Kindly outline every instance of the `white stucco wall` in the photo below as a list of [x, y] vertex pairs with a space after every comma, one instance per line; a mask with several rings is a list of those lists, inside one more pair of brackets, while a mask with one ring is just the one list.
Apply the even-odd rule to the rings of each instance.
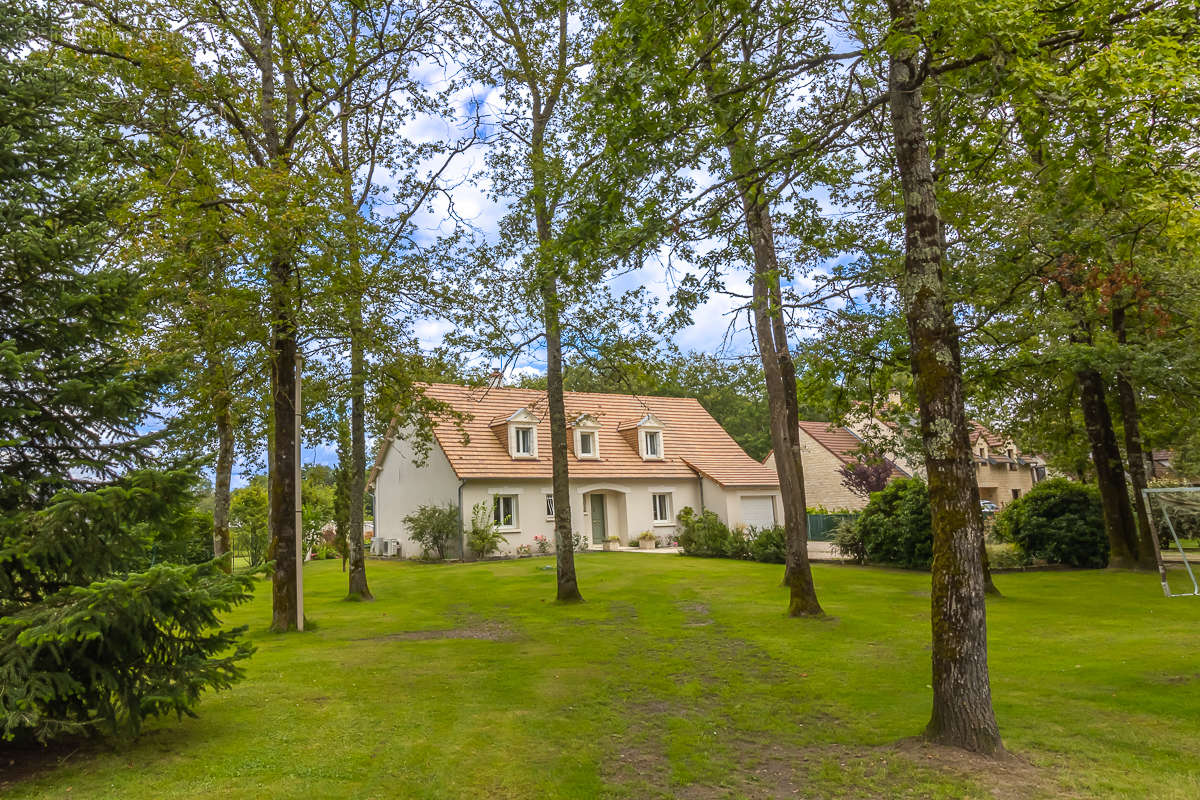
[[[412, 463], [411, 447], [399, 436], [390, 447], [374, 484], [376, 531], [371, 552], [414, 559], [421, 556], [421, 548], [410, 539], [402, 519], [423, 504], [459, 504], [459, 481], [441, 449], [434, 443], [425, 464], [418, 467]], [[639, 533], [649, 530], [657, 537], [672, 537], [677, 533], [676, 516], [684, 506], [700, 507], [699, 480], [658, 480], [599, 480], [571, 481], [570, 490], [573, 529], [592, 542], [591, 504], [584, 499], [594, 493], [604, 494], [607, 518], [605, 536], [617, 536], [623, 544], [635, 543]], [[501, 530], [507, 541], [502, 545], [501, 554], [515, 554], [519, 545], [527, 545], [535, 554], [538, 550], [534, 536], [544, 536], [554, 545], [554, 520], [545, 514], [545, 497], [551, 493], [551, 482], [544, 479], [483, 480], [471, 478], [462, 485], [462, 519], [469, 528], [475, 504], [483, 502], [490, 511], [495, 495], [517, 496], [517, 519], [515, 528]], [[670, 493], [670, 523], [657, 523], [653, 521], [652, 494]], [[712, 482], [707, 490], [716, 499], [725, 520], [726, 494]]]
[[[703, 487], [703, 509], [714, 512], [724, 524], [729, 525], [731, 520], [728, 502], [728, 496], [725, 490], [719, 484], [704, 476], [701, 480]], [[696, 505], [691, 505], [698, 514], [701, 510], [698, 498]]]
[[[595, 492], [605, 495], [606, 523], [605, 536], [617, 536], [624, 545], [636, 539], [641, 532], [649, 530], [657, 537], [673, 537], [677, 529], [674, 518], [684, 506], [698, 507], [698, 481], [626, 480], [571, 480], [570, 485], [572, 528], [592, 542], [591, 502], [584, 499]], [[520, 545], [527, 545], [536, 553], [535, 536], [545, 536], [552, 544], [554, 540], [554, 520], [545, 515], [545, 497], [552, 492], [549, 480], [473, 480], [468, 481], [463, 490], [464, 518], [468, 524], [475, 503], [485, 502], [490, 509], [494, 495], [514, 495], [518, 498], [517, 525], [515, 529], [501, 530], [507, 540], [500, 550], [505, 554], [513, 554]], [[657, 493], [671, 494], [671, 522], [664, 524], [654, 523], [651, 495]]]
[[372, 553], [379, 555], [384, 554], [384, 542], [399, 542], [400, 552], [395, 553], [393, 544], [385, 553], [389, 555], [399, 555], [406, 558], [421, 556], [420, 548], [410, 540], [402, 519], [422, 505], [457, 505], [459, 481], [441, 448], [434, 441], [424, 465], [416, 467], [412, 460], [412, 446], [399, 434], [389, 448], [374, 485], [375, 511], [375, 534], [372, 544]]
[[[736, 527], [744, 522], [740, 505], [743, 496], [772, 496], [777, 523], [782, 521], [782, 506], [777, 487], [727, 489], [706, 478], [676, 480], [571, 480], [570, 491], [573, 529], [592, 543], [591, 503], [585, 499], [593, 493], [604, 494], [607, 518], [605, 536], [617, 536], [623, 545], [634, 544], [642, 531], [650, 531], [657, 537], [674, 537], [678, 530], [675, 517], [683, 507], [713, 510], [724, 523]], [[413, 465], [411, 445], [399, 435], [390, 446], [374, 485], [376, 532], [372, 547], [373, 554], [420, 558], [422, 549], [410, 539], [402, 519], [423, 504], [459, 505], [459, 481], [442, 450], [434, 443], [424, 465]], [[515, 554], [521, 544], [538, 553], [535, 536], [544, 536], [554, 545], [554, 520], [545, 514], [545, 499], [552, 489], [548, 479], [470, 479], [462, 484], [462, 519], [469, 528], [474, 505], [482, 502], [490, 512], [495, 495], [515, 495], [518, 503], [516, 527], [501, 531], [507, 540], [501, 547], [501, 554]], [[652, 494], [669, 493], [671, 521], [657, 524], [653, 519]]]

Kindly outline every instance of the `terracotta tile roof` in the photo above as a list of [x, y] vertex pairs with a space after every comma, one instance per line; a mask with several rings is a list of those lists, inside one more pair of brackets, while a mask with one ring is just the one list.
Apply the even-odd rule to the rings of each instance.
[[977, 421], [970, 420], [968, 424], [970, 425], [970, 441], [973, 444], [982, 438], [989, 448], [1005, 448], [1005, 440], [993, 432]]
[[[799, 425], [801, 429], [816, 441], [820, 445], [834, 455], [845, 464], [856, 463], [864, 441], [845, 427], [837, 427], [825, 422], [800, 421]], [[893, 475], [899, 477], [907, 477], [906, 473], [902, 472], [893, 464]]]
[[[569, 472], [573, 479], [633, 478], [694, 479], [698, 472], [725, 486], [777, 486], [777, 472], [752, 459], [695, 399], [567, 392], [564, 396], [568, 425], [582, 412], [594, 416], [598, 423], [598, 459], [578, 459], [574, 457], [573, 438], [568, 427], [570, 449]], [[470, 417], [459, 426], [452, 418], [434, 419], [434, 435], [459, 478], [551, 478], [550, 434], [546, 398], [544, 391], [506, 387], [469, 387], [447, 384], [427, 385], [425, 394]], [[489, 423], [504, 418], [525, 407], [537, 417], [538, 459], [512, 459], [507, 451], [506, 436], [496, 434]], [[649, 412], [663, 423], [663, 460], [642, 461], [626, 423], [640, 421]]]

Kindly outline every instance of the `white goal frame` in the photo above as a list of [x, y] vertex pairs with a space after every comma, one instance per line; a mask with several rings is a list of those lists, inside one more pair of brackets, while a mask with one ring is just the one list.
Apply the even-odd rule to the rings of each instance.
[[1169, 494], [1196, 493], [1200, 500], [1200, 487], [1167, 487], [1169, 488], [1142, 489], [1148, 513], [1158, 569], [1163, 590], [1166, 597], [1200, 596], [1200, 586], [1188, 560], [1184, 549], [1176, 533], [1170, 514], [1169, 506], [1159, 498], [1159, 505], [1175, 546], [1182, 558], [1182, 562], [1194, 588], [1192, 592], [1173, 593], [1168, 583], [1166, 568], [1162, 556], [1152, 500], [1156, 495]]

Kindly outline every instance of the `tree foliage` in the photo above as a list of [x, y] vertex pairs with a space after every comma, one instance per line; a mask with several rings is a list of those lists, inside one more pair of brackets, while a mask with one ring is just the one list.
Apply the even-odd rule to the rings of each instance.
[[0, 205], [0, 437], [5, 449], [0, 465], [0, 735], [5, 739], [47, 739], [98, 730], [136, 734], [144, 718], [169, 713], [190, 714], [203, 691], [226, 688], [243, 674], [239, 663], [253, 651], [240, 637], [245, 628], [221, 630], [220, 615], [249, 598], [250, 578], [226, 575], [214, 561], [190, 566], [154, 562], [156, 541], [177, 541], [180, 531], [196, 531], [194, 473], [186, 464], [160, 456], [155, 436], [139, 432], [169, 375], [138, 360], [127, 348], [141, 307], [142, 287], [135, 273], [106, 264], [101, 254], [114, 235], [111, 222], [123, 201], [122, 182], [113, 174], [115, 130], [80, 113], [105, 99], [105, 87], [56, 62], [30, 42], [34, 33], [46, 34], [52, 23], [7, 4], [0, 16]]
[[887, 484], [893, 472], [893, 465], [888, 461], [876, 458], [872, 460], [864, 460], [842, 465], [837, 468], [837, 472], [842, 478], [842, 485], [850, 491], [863, 498], [868, 498], [873, 493], [882, 490]]

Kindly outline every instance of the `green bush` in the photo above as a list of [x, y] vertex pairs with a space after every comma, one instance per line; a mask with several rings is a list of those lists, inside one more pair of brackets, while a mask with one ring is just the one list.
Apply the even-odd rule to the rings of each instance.
[[697, 515], [691, 507], [685, 507], [677, 514], [681, 529], [678, 537], [680, 546], [686, 555], [705, 557], [740, 557], [732, 554], [739, 552], [745, 545], [745, 539], [739, 534], [734, 534], [717, 516], [714, 512], [706, 510]]
[[468, 546], [477, 558], [484, 558], [498, 551], [501, 543], [508, 541], [499, 531], [493, 520], [491, 503], [484, 501], [473, 506], [472, 526], [467, 535]]
[[766, 563], [786, 563], [786, 531], [781, 525], [767, 528], [757, 529], [751, 529], [749, 540], [749, 556], [756, 561]]
[[873, 562], [891, 564], [909, 568], [929, 569], [932, 558], [932, 535], [930, 503], [926, 484], [920, 478], [897, 479], [882, 490], [872, 494], [869, 503], [858, 519], [857, 527], [867, 559]]
[[998, 540], [1014, 543], [1027, 563], [1033, 560], [1044, 560], [1048, 563], [1100, 569], [1108, 564], [1108, 544], [1098, 490], [1094, 487], [1062, 478], [1054, 478], [1035, 485], [1026, 495], [1011, 502], [997, 516], [993, 531]]
[[865, 563], [867, 555], [864, 543], [856, 519], [848, 519], [840, 523], [834, 530], [831, 541], [833, 549], [844, 558], [848, 558], [859, 564]]
[[225, 689], [245, 674], [240, 663], [254, 651], [242, 638], [247, 627], [221, 629], [222, 616], [251, 597], [253, 578], [245, 574], [226, 575], [215, 561], [190, 565], [162, 562], [140, 569], [152, 557], [156, 543], [196, 524], [188, 488], [194, 477], [179, 472], [161, 473], [132, 471], [104, 487], [81, 492], [62, 490], [43, 508], [0, 514], [0, 739], [22, 742], [97, 732], [136, 736], [144, 719], [169, 713], [190, 714], [203, 692]]
[[446, 545], [459, 535], [459, 513], [457, 507], [448, 504], [444, 505], [421, 505], [412, 513], [404, 517], [403, 522], [408, 531], [411, 539], [421, 545], [423, 552], [423, 558], [442, 560], [446, 559]]
[[1012, 543], [988, 544], [987, 549], [990, 568], [994, 570], [1021, 567], [1025, 560], [1020, 551]]

